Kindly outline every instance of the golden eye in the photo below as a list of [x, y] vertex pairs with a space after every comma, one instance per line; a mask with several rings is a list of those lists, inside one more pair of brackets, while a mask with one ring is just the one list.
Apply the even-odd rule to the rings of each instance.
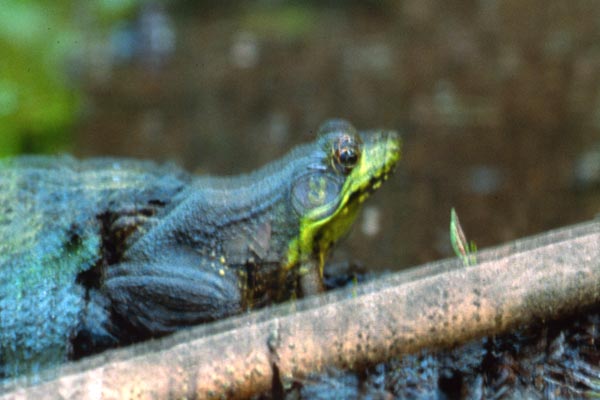
[[361, 154], [360, 144], [355, 136], [344, 134], [339, 137], [334, 146], [334, 155], [336, 163], [341, 169], [341, 171], [347, 174], [351, 171], [358, 162]]

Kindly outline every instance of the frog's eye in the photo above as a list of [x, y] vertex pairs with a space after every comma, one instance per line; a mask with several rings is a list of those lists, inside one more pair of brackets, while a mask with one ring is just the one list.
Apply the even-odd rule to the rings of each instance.
[[357, 135], [355, 136], [347, 134], [341, 134], [334, 144], [333, 154], [335, 163], [339, 170], [346, 174], [352, 170], [359, 161], [361, 154], [361, 144]]
[[362, 142], [359, 134], [355, 128], [348, 122], [342, 119], [333, 119], [325, 122], [319, 129], [318, 135], [324, 146], [325, 151], [329, 154], [331, 164], [336, 172], [347, 174], [357, 165], [360, 160], [362, 147]]
[[346, 147], [339, 150], [339, 151], [336, 155], [341, 165], [343, 165], [346, 169], [354, 167], [358, 160], [358, 153], [355, 149]]

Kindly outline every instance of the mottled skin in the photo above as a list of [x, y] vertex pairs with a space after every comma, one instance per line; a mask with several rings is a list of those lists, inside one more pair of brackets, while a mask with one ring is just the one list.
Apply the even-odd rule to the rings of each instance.
[[316, 141], [293, 149], [287, 156], [248, 175], [227, 178], [193, 177], [175, 168], [129, 161], [97, 160], [78, 162], [71, 159], [17, 159], [0, 166], [0, 190], [7, 194], [0, 197], [0, 352], [0, 377], [20, 374], [107, 348], [169, 333], [190, 325], [220, 319], [269, 302], [283, 300], [293, 293], [318, 291], [325, 257], [332, 245], [346, 232], [367, 195], [379, 187], [399, 158], [399, 140], [394, 132], [357, 133], [349, 123], [333, 119], [322, 126]]

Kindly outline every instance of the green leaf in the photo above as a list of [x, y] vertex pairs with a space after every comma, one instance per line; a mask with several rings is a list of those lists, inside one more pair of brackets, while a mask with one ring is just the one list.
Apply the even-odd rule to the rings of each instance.
[[450, 238], [452, 247], [455, 253], [462, 261], [465, 266], [475, 265], [477, 263], [476, 256], [477, 247], [473, 241], [467, 243], [467, 240], [461, 225], [457, 214], [454, 208], [451, 209], [450, 230]]

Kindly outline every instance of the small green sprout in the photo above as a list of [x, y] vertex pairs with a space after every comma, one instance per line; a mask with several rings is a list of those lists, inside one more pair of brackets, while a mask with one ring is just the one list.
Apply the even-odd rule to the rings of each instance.
[[456, 212], [454, 208], [451, 209], [450, 230], [450, 238], [453, 249], [455, 253], [462, 261], [465, 266], [471, 266], [477, 264], [476, 255], [477, 247], [473, 241], [468, 242], [465, 235]]

